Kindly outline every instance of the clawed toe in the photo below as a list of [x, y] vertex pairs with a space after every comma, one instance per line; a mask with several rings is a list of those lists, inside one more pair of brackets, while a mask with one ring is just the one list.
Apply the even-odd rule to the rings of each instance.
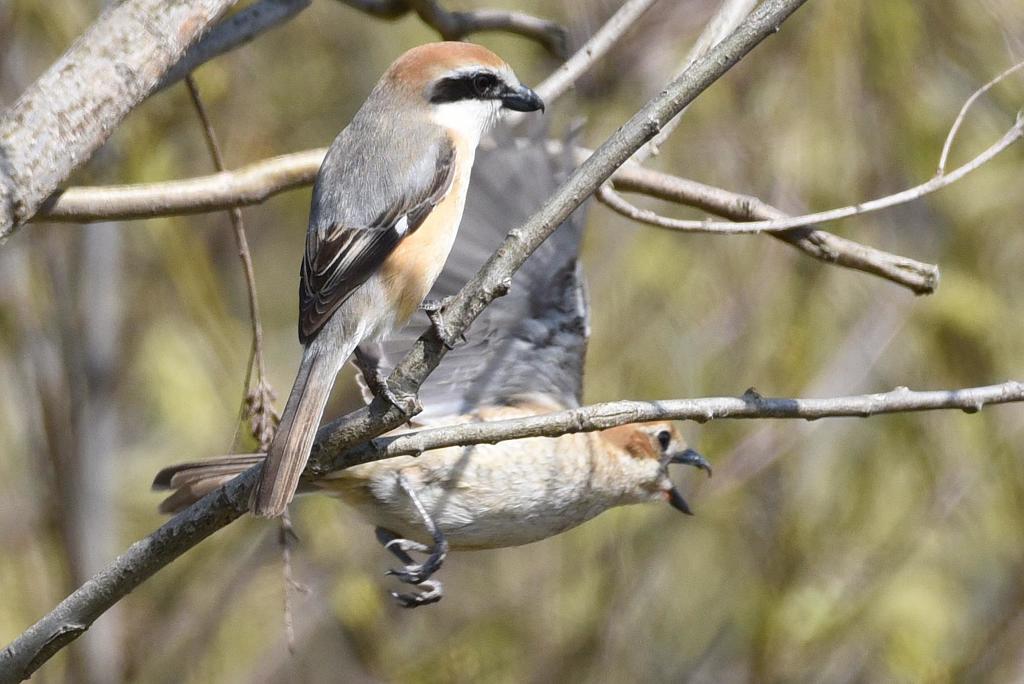
[[442, 311], [454, 297], [449, 296], [438, 300], [426, 300], [422, 303], [420, 308], [426, 313], [437, 336], [448, 350], [454, 349], [457, 345], [466, 342], [464, 335], [452, 335], [448, 330], [443, 318]]
[[[384, 543], [384, 548], [393, 553], [398, 549], [408, 554], [408, 552], [430, 553], [430, 547], [415, 541], [396, 537]], [[412, 561], [405, 561], [404, 562], [409, 563]]]
[[407, 593], [391, 592], [392, 597], [404, 608], [414, 608], [438, 602], [443, 598], [443, 585], [438, 580], [430, 580], [422, 582], [418, 586], [420, 591]]
[[424, 584], [434, 574], [440, 569], [447, 554], [447, 544], [436, 547], [428, 547], [409, 540], [397, 539], [385, 547], [394, 553], [397, 549], [390, 545], [395, 544], [403, 551], [403, 555], [410, 560], [407, 551], [429, 552], [429, 556], [421, 563], [402, 561], [406, 563], [403, 569], [389, 569], [385, 574], [395, 577], [404, 583], [414, 585]]
[[374, 394], [382, 398], [401, 413], [405, 418], [410, 418], [422, 411], [422, 407], [416, 395], [411, 393], [397, 391], [391, 388], [389, 384], [384, 380], [381, 385], [378, 392]]
[[[386, 573], [404, 583], [417, 587], [417, 592], [404, 593], [392, 592], [392, 596], [404, 607], [412, 608], [437, 602], [443, 597], [443, 587], [439, 581], [430, 579], [442, 566], [449, 549], [448, 542], [438, 526], [427, 513], [412, 487], [404, 476], [398, 475], [397, 484], [406, 492], [420, 516], [433, 541], [432, 546], [401, 537], [387, 529], [377, 528], [376, 533], [379, 543], [404, 565], [401, 569], [390, 568]], [[410, 554], [411, 552], [428, 554], [422, 562], [416, 562]]]

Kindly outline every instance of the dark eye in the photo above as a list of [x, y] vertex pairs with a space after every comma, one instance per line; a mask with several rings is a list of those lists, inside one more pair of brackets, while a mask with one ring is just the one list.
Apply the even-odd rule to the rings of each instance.
[[666, 430], [662, 430], [657, 434], [657, 438], [660, 446], [663, 451], [666, 450], [671, 442], [671, 436], [670, 432]]
[[496, 84], [497, 79], [492, 74], [478, 74], [473, 77], [472, 82], [473, 88], [477, 96], [483, 97], [487, 95], [493, 88]]

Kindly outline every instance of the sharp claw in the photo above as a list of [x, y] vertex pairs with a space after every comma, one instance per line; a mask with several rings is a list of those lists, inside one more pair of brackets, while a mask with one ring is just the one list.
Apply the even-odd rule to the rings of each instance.
[[396, 538], [387, 542], [383, 547], [390, 552], [394, 548], [398, 548], [405, 552], [413, 551], [423, 553], [428, 553], [431, 551], [430, 547], [415, 541], [401, 538]]
[[464, 334], [460, 334], [453, 339], [451, 334], [447, 330], [443, 320], [442, 311], [453, 298], [449, 296], [438, 300], [426, 300], [422, 303], [420, 308], [426, 313], [430, 322], [438, 337], [447, 349], [454, 349], [457, 345], [466, 341]]
[[422, 411], [422, 407], [416, 395], [411, 393], [394, 391], [386, 381], [381, 382], [378, 395], [396, 409], [406, 418], [410, 418]]
[[425, 590], [414, 593], [408, 593], [390, 592], [392, 596], [402, 607], [410, 609], [438, 602], [443, 598], [443, 586], [439, 581], [431, 580], [420, 585], [420, 588]]

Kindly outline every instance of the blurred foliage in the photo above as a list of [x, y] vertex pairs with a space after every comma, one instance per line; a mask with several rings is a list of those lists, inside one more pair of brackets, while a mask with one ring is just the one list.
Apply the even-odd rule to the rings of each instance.
[[[286, 651], [280, 557], [275, 526], [242, 519], [146, 583], [38, 675], [39, 681], [104, 681], [94, 662], [118, 655], [108, 674], [144, 682], [363, 681], [1018, 681], [1024, 677], [1024, 411], [1008, 405], [970, 416], [951, 412], [856, 420], [724, 422], [683, 426], [688, 438], [716, 464], [714, 480], [687, 473], [681, 483], [699, 514], [690, 520], [657, 505], [616, 510], [577, 530], [527, 548], [453, 555], [442, 573], [449, 595], [439, 606], [408, 613], [390, 604], [381, 571], [390, 563], [363, 522], [333, 500], [312, 498], [296, 506], [293, 605], [296, 653]], [[7, 643], [96, 567], [83, 546], [102, 561], [161, 523], [149, 480], [161, 465], [251, 446], [235, 426], [249, 344], [245, 293], [226, 216], [213, 214], [89, 228], [33, 224], [0, 249], [0, 639]], [[1023, 146], [1016, 146], [969, 179], [923, 201], [833, 225], [840, 234], [942, 266], [939, 293], [919, 299], [884, 281], [812, 261], [768, 238], [671, 235], [630, 224], [599, 207], [592, 209], [584, 253], [594, 317], [586, 387], [588, 400], [737, 394], [750, 386], [773, 395], [816, 395], [985, 384], [1020, 376], [1024, 319]], [[877, 0], [873, 2], [812, 2], [697, 102], [653, 166], [760, 197], [793, 213], [839, 206], [899, 190], [933, 175], [945, 133], [968, 94], [1024, 55], [1024, 6], [1017, 0]], [[196, 72], [231, 165], [328, 143], [352, 115], [382, 70], [402, 49], [434, 38], [415, 18], [377, 21], [336, 2], [319, 0], [294, 21]], [[580, 114], [589, 118], [584, 143], [601, 142], [672, 74], [716, 3], [707, 0], [661, 2], [611, 55], [551, 112], [555, 131]], [[139, 182], [208, 173], [212, 168], [183, 85], [144, 102], [73, 183]], [[271, 379], [283, 398], [298, 361], [294, 290], [310, 193], [304, 189], [245, 210], [265, 319]], [[0, 2], [0, 104], [8, 104], [88, 26], [101, 2]], [[1024, 78], [1004, 82], [975, 107], [954, 149], [953, 161], [966, 159], [1003, 133], [1024, 100]], [[557, 4], [531, 0], [516, 7], [567, 22], [582, 39], [615, 8], [609, 0]], [[533, 84], [556, 65], [542, 50], [517, 37], [481, 35]], [[98, 269], [92, 247], [104, 235], [118, 256], [113, 269]], [[331, 415], [357, 405], [353, 382], [341, 381]], [[99, 414], [110, 428], [105, 442], [90, 442]], [[652, 201], [644, 204], [676, 216], [688, 212]], [[92, 482], [89, 497], [76, 495], [78, 482]]]

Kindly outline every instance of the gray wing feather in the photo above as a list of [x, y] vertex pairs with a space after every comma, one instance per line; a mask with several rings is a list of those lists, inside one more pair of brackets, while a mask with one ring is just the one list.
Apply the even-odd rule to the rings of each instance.
[[[416, 422], [428, 422], [469, 412], [481, 405], [498, 405], [539, 398], [567, 407], [579, 406], [586, 347], [589, 334], [588, 310], [578, 255], [584, 217], [582, 209], [573, 214], [526, 262], [513, 278], [510, 293], [492, 303], [470, 327], [466, 343], [449, 352], [419, 391], [424, 410]], [[430, 295], [436, 299], [454, 294], [473, 276], [504, 239], [509, 230], [519, 226], [543, 204], [570, 169], [569, 160], [551, 156], [540, 144], [478, 152], [468, 193], [467, 206], [453, 250]], [[381, 368], [387, 373], [429, 324], [425, 314], [417, 313], [407, 326], [382, 342]]]
[[454, 177], [455, 149], [448, 135], [430, 123], [412, 123], [408, 131], [399, 132], [384, 126], [389, 117], [365, 115], [365, 106], [331, 145], [319, 172], [314, 187], [306, 245], [300, 276], [299, 299], [299, 338], [304, 345], [311, 340], [344, 301], [377, 270], [404, 237], [416, 230], [433, 208], [447, 193]]

